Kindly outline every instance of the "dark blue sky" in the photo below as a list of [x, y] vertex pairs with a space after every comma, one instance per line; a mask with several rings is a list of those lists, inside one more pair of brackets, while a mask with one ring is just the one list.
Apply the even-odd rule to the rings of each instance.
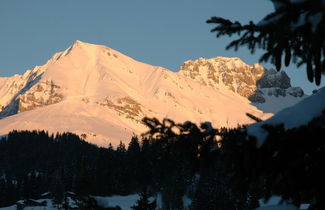
[[[249, 64], [257, 62], [260, 54], [258, 51], [254, 56], [244, 49], [237, 51], [226, 51], [225, 48], [228, 38], [216, 39], [214, 34], [210, 33], [212, 26], [204, 22], [212, 16], [219, 16], [244, 22], [251, 20], [257, 21], [273, 10], [273, 6], [269, 0], [139, 0], [57, 0], [53, 1], [37, 0], [20, 1], [16, 0], [0, 0], [0, 76], [8, 76], [22, 72], [35, 66], [44, 64], [55, 52], [64, 50], [76, 40], [97, 44], [106, 45], [140, 61], [154, 65], [163, 66], [176, 72], [185, 60], [203, 57], [228, 56], [239, 57]], [[301, 86], [309, 92], [316, 87], [307, 82], [304, 69], [297, 70], [293, 64], [287, 71], [292, 78], [293, 85]], [[270, 68], [271, 64], [262, 64]]]

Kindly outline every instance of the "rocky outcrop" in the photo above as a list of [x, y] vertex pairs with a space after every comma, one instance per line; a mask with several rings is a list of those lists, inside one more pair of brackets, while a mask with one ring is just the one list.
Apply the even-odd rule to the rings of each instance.
[[295, 97], [303, 97], [304, 95], [304, 91], [299, 87], [291, 87], [287, 89], [287, 94], [291, 95]]
[[252, 102], [259, 103], [264, 103], [262, 98], [266, 96], [282, 97], [291, 96], [298, 98], [303, 97], [304, 95], [304, 91], [299, 87], [291, 87], [291, 84], [289, 76], [283, 71], [278, 72], [273, 69], [269, 70], [265, 70], [264, 74], [261, 78], [261, 79], [256, 82], [258, 91], [256, 91], [253, 95], [249, 96], [249, 98]]
[[236, 93], [242, 96], [247, 97], [251, 96], [256, 90], [256, 82], [262, 77], [264, 72], [264, 68], [258, 64], [250, 65], [245, 64], [242, 60], [238, 58], [234, 58], [216, 57], [217, 58], [207, 59], [201, 58], [197, 60], [193, 61], [186, 61], [180, 69], [180, 73], [195, 80], [200, 82], [203, 85], [207, 85], [212, 87], [216, 89], [222, 88], [224, 86]]
[[0, 119], [14, 114], [18, 113], [20, 100], [19, 97], [29, 91], [33, 86], [39, 82], [43, 73], [43, 70], [39, 69], [40, 68], [36, 66], [33, 70], [29, 70], [27, 71], [22, 75], [14, 75], [13, 77], [3, 78], [2, 79], [2, 83], [0, 83], [0, 103], [2, 104], [0, 110]]
[[291, 87], [290, 79], [288, 75], [283, 71], [278, 72], [273, 69], [268, 70], [258, 64], [248, 65], [238, 58], [215, 57], [217, 58], [206, 59], [202, 58], [194, 61], [190, 60], [185, 62], [180, 69], [180, 73], [187, 77], [189, 77], [199, 82], [203, 85], [208, 85], [215, 89], [226, 88], [244, 97], [248, 98], [251, 102], [258, 103], [263, 103], [266, 101], [265, 97], [268, 96], [281, 97], [279, 96], [285, 97], [288, 95], [295, 97], [300, 97], [304, 96], [303, 90], [299, 87]]
[[143, 106], [139, 103], [130, 97], [126, 97], [128, 96], [120, 98], [119, 98], [115, 100], [107, 98], [106, 99], [104, 102], [98, 103], [102, 106], [106, 106], [111, 109], [115, 110], [119, 115], [124, 115], [127, 119], [131, 119], [136, 121], [140, 121], [141, 120], [143, 116], [143, 112], [142, 110]]
[[24, 94], [19, 96], [18, 112], [22, 112], [32, 110], [36, 108], [57, 103], [63, 100], [63, 95], [59, 92], [60, 90], [60, 86], [56, 85], [53, 81], [46, 81], [44, 82], [39, 82], [39, 83]]
[[53, 81], [47, 81], [31, 80], [23, 87], [18, 91], [9, 104], [8, 104], [0, 110], [0, 118], [2, 118], [22, 112], [32, 110], [36, 108], [57, 103], [63, 100], [63, 96], [60, 92], [60, 86], [56, 85]]
[[266, 100], [265, 99], [263, 96], [264, 95], [263, 91], [259, 90], [257, 90], [254, 92], [255, 93], [251, 95], [247, 98], [251, 101], [257, 103], [265, 103]]
[[290, 79], [288, 75], [283, 71], [277, 72], [276, 70], [272, 69], [270, 70], [265, 70], [263, 75], [260, 79], [256, 81], [256, 85], [260, 88], [275, 88], [286, 89], [290, 87], [291, 87]]

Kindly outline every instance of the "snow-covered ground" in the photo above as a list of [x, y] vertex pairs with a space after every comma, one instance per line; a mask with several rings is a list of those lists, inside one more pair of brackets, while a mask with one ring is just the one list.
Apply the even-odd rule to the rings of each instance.
[[[97, 202], [99, 206], [104, 207], [112, 207], [119, 206], [124, 210], [129, 210], [133, 209], [130, 207], [134, 206], [139, 198], [139, 194], [131, 194], [133, 195], [129, 195], [123, 196], [117, 195], [109, 197], [93, 196], [92, 196]], [[156, 209], [158, 209], [162, 208], [162, 204], [161, 195], [159, 194], [158, 193], [156, 197], [150, 197], [149, 200], [151, 203], [154, 199], [155, 200], [157, 205]], [[184, 196], [183, 199], [184, 210], [189, 209], [190, 206], [192, 202], [187, 196]]]
[[295, 128], [308, 123], [314, 118], [320, 116], [325, 109], [325, 86], [316, 93], [311, 96], [306, 98], [300, 102], [293, 106], [285, 109], [281, 111], [269, 119], [262, 122], [257, 123], [253, 124], [248, 127], [248, 134], [257, 137], [257, 146], [260, 147], [264, 142], [268, 134], [261, 126], [265, 124], [274, 125], [280, 124], [284, 124], [284, 128], [287, 129]]
[[[139, 198], [139, 194], [133, 194], [124, 196], [116, 195], [108, 197], [98, 196], [90, 196], [96, 200], [98, 205], [105, 208], [110, 207], [114, 207], [119, 206], [123, 210], [132, 210], [131, 206], [134, 206]], [[280, 204], [281, 198], [277, 196], [272, 196], [269, 201], [265, 203], [261, 200], [260, 203], [260, 207], [255, 210], [298, 210], [295, 206], [287, 204]], [[23, 209], [26, 210], [55, 210], [59, 209], [55, 205], [51, 199], [38, 199], [37, 202], [40, 203], [45, 201], [47, 206], [28, 206]], [[161, 199], [159, 193], [155, 198], [153, 197], [149, 198], [150, 202], [156, 199], [157, 205], [157, 209], [162, 208], [162, 204]], [[183, 201], [184, 205], [184, 209], [189, 209], [190, 205], [191, 205], [191, 201], [188, 197], [184, 196]], [[0, 208], [0, 210], [16, 210], [18, 205], [12, 205], [12, 206]], [[68, 199], [69, 205], [72, 207], [76, 207], [75, 203], [72, 199]], [[308, 208], [308, 204], [302, 204], [299, 209], [299, 210], [303, 210]], [[18, 201], [21, 202], [23, 201]]]
[[[46, 202], [46, 206], [28, 206], [22, 209], [25, 210], [57, 210], [58, 208], [54, 206], [53, 201], [50, 199], [40, 199], [35, 201], [40, 202], [46, 201], [44, 202]], [[18, 209], [16, 204], [8, 207], [4, 207], [0, 208], [0, 210], [16, 210]]]
[[93, 196], [93, 197], [97, 202], [98, 205], [105, 208], [110, 207], [120, 206], [122, 210], [130, 210], [132, 209], [131, 206], [134, 206], [139, 198], [139, 195], [137, 194], [131, 194], [133, 195], [121, 196], [118, 195], [110, 197]]
[[304, 210], [308, 209], [309, 204], [304, 204], [300, 206], [300, 208], [295, 207], [297, 206], [286, 204], [278, 204], [274, 205], [269, 205], [260, 207], [254, 210]]
[[286, 108], [288, 108], [296, 104], [303, 99], [308, 97], [306, 95], [300, 98], [295, 97], [288, 95], [284, 97], [282, 96], [274, 97], [276, 96], [264, 96], [266, 101], [265, 103], [251, 103], [259, 109], [269, 113], [277, 113]]
[[[131, 207], [135, 205], [137, 201], [140, 198], [138, 194], [130, 194], [132, 195], [127, 195], [123, 196], [119, 195], [109, 196], [90, 196], [93, 198], [97, 201], [98, 206], [106, 208], [109, 207], [114, 207], [118, 206], [123, 210], [132, 210], [132, 208]], [[51, 199], [39, 199], [34, 201], [40, 203], [45, 201], [46, 202], [46, 206], [28, 206], [23, 209], [26, 210], [55, 210], [59, 209], [55, 205]], [[158, 195], [155, 197], [150, 197], [149, 200], [151, 202], [155, 200], [157, 205], [156, 209], [158, 209], [162, 208], [162, 203], [160, 194], [156, 194]], [[191, 205], [191, 200], [186, 196], [184, 196], [183, 199], [184, 206], [184, 210], [189, 209], [190, 203]], [[14, 205], [0, 208], [0, 210], [14, 210], [18, 209], [16, 204]], [[77, 207], [75, 202], [72, 198], [68, 198], [68, 202], [70, 207]], [[24, 201], [19, 201], [16, 203], [21, 203]]]
[[[131, 194], [133, 195], [128, 195], [124, 196], [116, 195], [109, 197], [96, 196], [92, 196], [97, 202], [97, 204], [101, 207], [107, 208], [108, 207], [114, 207], [118, 206], [123, 210], [132, 210], [132, 208], [131, 207], [135, 205], [137, 200], [139, 199], [139, 195], [137, 194]], [[39, 200], [34, 200], [39, 203], [46, 201], [46, 206], [28, 206], [23, 209], [26, 210], [55, 210], [59, 209], [59, 208], [55, 206], [55, 205], [51, 199], [37, 199]], [[14, 210], [18, 209], [16, 204], [8, 207], [4, 207], [0, 208], [0, 210]], [[77, 207], [72, 199], [69, 199], [69, 203], [70, 207]], [[161, 207], [161, 204], [158, 199], [157, 206], [157, 207]], [[153, 199], [155, 198], [150, 198], [151, 201], [155, 200]], [[24, 201], [17, 201], [21, 203]]]
[[299, 210], [296, 206], [290, 205], [273, 205], [271, 206], [261, 207], [254, 210]]
[[[277, 196], [272, 196], [269, 200], [265, 202], [262, 198], [259, 202], [260, 206], [260, 207], [255, 210], [257, 210], [292, 210], [298, 209], [298, 208], [292, 205], [284, 203], [285, 204], [281, 204], [281, 197]], [[301, 204], [298, 210], [303, 210], [308, 209], [309, 205], [307, 204]]]

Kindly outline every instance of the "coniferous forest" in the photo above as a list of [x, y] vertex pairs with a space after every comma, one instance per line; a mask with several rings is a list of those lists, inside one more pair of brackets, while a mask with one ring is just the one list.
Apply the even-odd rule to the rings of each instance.
[[[302, 203], [311, 204], [309, 209], [325, 209], [325, 203], [322, 196], [325, 192], [325, 173], [322, 169], [325, 158], [325, 144], [324, 140], [325, 122], [325, 112], [321, 117], [316, 118], [308, 124], [291, 130], [285, 130], [282, 125], [263, 127], [270, 133], [262, 147], [256, 148], [256, 139], [247, 135], [246, 127], [240, 127], [236, 129], [212, 129], [208, 123], [203, 124], [199, 127], [192, 123], [176, 124], [172, 121], [167, 119], [161, 122], [156, 119], [145, 118], [143, 122], [150, 128], [149, 132], [140, 137], [133, 137], [128, 145], [121, 143], [116, 147], [101, 148], [86, 142], [76, 135], [69, 133], [50, 135], [43, 131], [14, 131], [0, 140], [0, 207], [12, 205], [19, 200], [39, 197], [46, 192], [52, 192], [53, 200], [58, 203], [64, 201], [66, 192], [73, 192], [80, 196], [97, 195], [101, 196], [139, 194], [145, 199], [149, 196], [161, 195], [164, 209], [183, 209], [183, 199], [185, 195], [192, 200], [191, 209], [219, 209], [223, 210], [242, 209], [253, 209], [259, 206], [258, 200], [267, 199], [273, 195], [279, 195], [286, 201], [298, 206]], [[134, 209], [153, 209], [144, 206]]]

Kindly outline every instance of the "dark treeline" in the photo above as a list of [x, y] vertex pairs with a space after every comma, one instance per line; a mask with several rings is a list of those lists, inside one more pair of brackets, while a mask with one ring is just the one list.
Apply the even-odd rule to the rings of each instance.
[[[58, 134], [54, 136], [50, 135], [43, 131], [26, 131], [20, 132], [14, 131], [0, 141], [0, 202], [0, 206], [4, 206], [12, 204], [20, 199], [37, 198], [42, 194], [46, 192], [53, 192], [58, 201], [62, 201], [64, 192], [71, 191], [81, 195], [93, 194], [98, 195], [127, 194], [136, 192], [141, 182], [138, 175], [134, 173], [133, 167], [135, 163], [133, 155], [140, 148], [137, 138], [132, 139], [128, 152], [122, 142], [115, 150], [113, 147], [105, 148], [100, 148], [84, 141], [76, 135], [69, 133]], [[134, 141], [137, 145], [133, 146]]]
[[276, 126], [267, 126], [263, 128], [270, 133], [261, 148], [256, 148], [256, 139], [247, 135], [246, 128], [228, 129], [212, 129], [209, 123], [203, 124], [199, 127], [193, 123], [187, 122], [181, 125], [169, 120], [159, 121], [155, 119], [144, 118], [144, 123], [150, 128], [149, 132], [140, 138], [133, 137], [127, 146], [121, 143], [116, 147], [100, 148], [86, 142], [73, 134], [69, 133], [50, 135], [42, 131], [36, 131], [12, 132], [0, 141], [0, 206], [8, 206], [21, 199], [36, 198], [46, 192], [52, 192], [55, 202], [59, 203], [64, 200], [64, 192], [71, 191], [81, 195], [98, 195], [107, 196], [115, 194], [124, 195], [143, 192], [153, 195], [160, 193], [164, 209], [184, 209], [183, 199], [185, 195], [192, 200], [191, 209], [219, 209], [223, 210], [242, 209], [252, 209], [258, 206], [258, 200], [262, 198], [266, 199], [273, 195], [280, 195], [285, 201], [289, 201], [298, 206], [302, 203], [311, 203], [310, 209], [324, 209], [325, 205], [322, 197], [325, 193], [325, 173], [321, 170], [325, 162], [325, 113], [320, 117], [315, 119], [307, 125], [286, 131], [282, 125]]

